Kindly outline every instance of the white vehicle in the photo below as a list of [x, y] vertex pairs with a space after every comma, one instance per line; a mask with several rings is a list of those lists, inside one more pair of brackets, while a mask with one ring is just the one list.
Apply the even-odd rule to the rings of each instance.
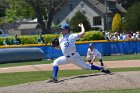
[[1, 28], [0, 30], [0, 37], [4, 37], [11, 36], [10, 34], [5, 34], [3, 30]]

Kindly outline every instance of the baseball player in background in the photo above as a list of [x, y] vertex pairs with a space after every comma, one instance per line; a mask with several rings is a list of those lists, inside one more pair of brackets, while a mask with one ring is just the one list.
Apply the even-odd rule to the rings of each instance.
[[87, 51], [87, 55], [86, 59], [88, 60], [89, 64], [93, 64], [93, 62], [97, 59], [99, 59], [99, 61], [101, 64], [101, 66], [104, 66], [102, 59], [102, 56], [100, 52], [95, 48], [94, 47], [92, 42], [91, 44], [90, 42], [89, 47]]
[[89, 70], [98, 70], [104, 73], [108, 73], [106, 74], [112, 73], [109, 70], [103, 67], [99, 66], [91, 65], [85, 62], [80, 56], [76, 49], [75, 41], [81, 38], [85, 33], [85, 29], [82, 23], [81, 22], [78, 26], [81, 28], [81, 32], [79, 33], [74, 34], [70, 33], [70, 26], [67, 24], [62, 25], [60, 28], [61, 29], [60, 31], [62, 35], [62, 36], [59, 37], [59, 47], [55, 48], [57, 49], [61, 49], [63, 54], [63, 56], [61, 56], [58, 58], [54, 60], [53, 65], [52, 77], [51, 80], [47, 81], [49, 82], [52, 82], [57, 83], [58, 81], [58, 75], [59, 65], [61, 65], [71, 63], [76, 65], [80, 67], [81, 68]]

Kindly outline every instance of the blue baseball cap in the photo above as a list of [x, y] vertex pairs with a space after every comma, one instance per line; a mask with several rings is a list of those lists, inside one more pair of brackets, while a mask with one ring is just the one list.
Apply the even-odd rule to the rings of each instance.
[[89, 47], [94, 45], [92, 44], [94, 43], [91, 43], [90, 42]]
[[70, 28], [71, 27], [67, 24], [64, 24], [60, 26], [60, 29], [69, 30]]

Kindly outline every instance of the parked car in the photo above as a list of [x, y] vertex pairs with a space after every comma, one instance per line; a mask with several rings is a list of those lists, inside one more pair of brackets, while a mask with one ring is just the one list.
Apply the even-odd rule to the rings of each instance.
[[4, 37], [11, 36], [10, 34], [5, 34], [3, 30], [1, 28], [0, 30], [0, 37]]

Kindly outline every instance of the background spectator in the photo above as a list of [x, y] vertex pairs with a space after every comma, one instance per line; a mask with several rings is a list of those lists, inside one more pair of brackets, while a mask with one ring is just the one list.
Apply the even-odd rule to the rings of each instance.
[[137, 40], [136, 36], [136, 32], [135, 34], [134, 32], [131, 38], [133, 40]]
[[45, 41], [41, 33], [39, 33], [39, 35], [37, 39], [37, 43], [40, 44], [44, 44], [45, 42]]
[[137, 40], [140, 40], [140, 31], [138, 31], [137, 30], [136, 35]]
[[112, 33], [111, 40], [116, 40], [114, 41], [118, 40], [118, 33], [116, 32], [115, 31], [114, 36]]
[[119, 33], [119, 40], [123, 40], [123, 34], [121, 33]]
[[14, 36], [16, 37], [12, 40], [12, 44], [15, 45], [20, 45], [21, 44], [21, 40], [19, 39], [17, 35]]
[[9, 37], [6, 37], [3, 42], [3, 45], [8, 46], [6, 45], [11, 45], [11, 43], [9, 39], [7, 38]]

